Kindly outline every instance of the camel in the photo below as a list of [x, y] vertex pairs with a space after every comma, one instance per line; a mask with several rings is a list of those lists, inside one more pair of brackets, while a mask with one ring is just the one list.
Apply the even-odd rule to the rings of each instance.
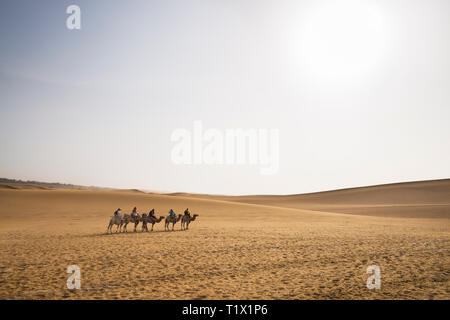
[[174, 231], [174, 225], [180, 220], [182, 215], [180, 214], [176, 217], [170, 216], [170, 215], [165, 218], [165, 230], [169, 230], [169, 223], [172, 223], [172, 231]]
[[151, 231], [153, 231], [153, 230], [155, 223], [158, 223], [162, 221], [163, 218], [164, 220], [164, 216], [160, 216], [159, 218], [156, 218], [146, 214], [143, 214], [141, 219], [142, 223], [142, 231], [148, 231], [147, 224], [147, 223], [151, 223], [152, 225]]
[[184, 215], [181, 220], [181, 230], [188, 230], [189, 223], [195, 220], [197, 216], [200, 216], [197, 214], [195, 214], [191, 217], [187, 215]]
[[136, 217], [132, 217], [132, 216], [128, 214], [124, 214], [123, 217], [123, 224], [124, 224], [122, 232], [127, 232], [127, 226], [130, 222], [134, 223], [134, 232], [138, 232], [136, 230], [137, 226], [139, 223], [141, 219], [141, 217], [138, 213]]
[[109, 224], [107, 228], [107, 233], [110, 232], [112, 233], [112, 229], [113, 225], [117, 225], [116, 230], [115, 232], [117, 233], [120, 226], [120, 230], [121, 232], [123, 222], [123, 218], [118, 216], [112, 216], [110, 220]]

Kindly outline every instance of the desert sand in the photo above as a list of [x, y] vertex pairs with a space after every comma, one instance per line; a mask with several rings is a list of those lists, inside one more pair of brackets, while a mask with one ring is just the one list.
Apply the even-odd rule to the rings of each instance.
[[[69, 189], [23, 185], [0, 184], [0, 299], [450, 299], [450, 179], [349, 189], [302, 195], [278, 196], [248, 196], [236, 197], [186, 194], [149, 194], [135, 190]], [[175, 231], [165, 232], [163, 222], [156, 225], [154, 232], [136, 232], [106, 234], [107, 225], [115, 209], [120, 206], [124, 213], [129, 213], [134, 205], [141, 214], [155, 208], [157, 216], [166, 215], [170, 208], [181, 214], [186, 207], [199, 216], [186, 231], [180, 231], [180, 223], [175, 224]], [[66, 288], [67, 267], [74, 264], [81, 268], [81, 290], [70, 290]], [[381, 289], [369, 290], [366, 285], [368, 265], [378, 265], [381, 269]]]

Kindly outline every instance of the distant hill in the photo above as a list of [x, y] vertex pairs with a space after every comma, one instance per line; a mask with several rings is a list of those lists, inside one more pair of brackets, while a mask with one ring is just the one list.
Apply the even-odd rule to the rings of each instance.
[[84, 186], [71, 184], [67, 184], [54, 182], [48, 183], [50, 182], [45, 182], [29, 180], [25, 181], [21, 180], [4, 178], [0, 178], [0, 188], [7, 189], [37, 189], [41, 190], [64, 189], [68, 189], [89, 190], [93, 190], [108, 189], [106, 188], [97, 187], [91, 186]]

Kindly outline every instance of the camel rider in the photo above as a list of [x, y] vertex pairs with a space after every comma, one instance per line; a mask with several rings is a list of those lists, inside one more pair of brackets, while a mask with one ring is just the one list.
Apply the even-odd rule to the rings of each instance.
[[171, 209], [170, 209], [169, 213], [171, 217], [175, 217], [175, 212]]
[[135, 206], [131, 214], [131, 215], [133, 218], [137, 217], [138, 213], [137, 214], [137, 209]]
[[186, 208], [186, 210], [184, 212], [185, 216], [189, 216], [190, 218], [190, 212], [188, 208]]
[[150, 210], [152, 211], [149, 212], [149, 216], [155, 218], [156, 218], [155, 215], [155, 213], [154, 208]]
[[119, 208], [114, 212], [114, 216], [116, 216], [120, 218], [121, 216], [121, 208]]

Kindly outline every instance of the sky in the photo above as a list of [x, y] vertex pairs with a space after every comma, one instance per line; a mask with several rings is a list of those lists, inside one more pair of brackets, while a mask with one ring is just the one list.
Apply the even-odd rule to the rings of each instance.
[[[450, 2], [446, 0], [333, 1], [327, 0], [245, 0], [91, 1], [1, 0], [0, 5], [0, 177], [169, 192], [189, 192], [219, 194], [290, 194], [407, 181], [450, 178]], [[272, 174], [262, 174], [258, 164], [198, 164], [174, 163], [172, 156], [174, 148], [173, 133], [180, 128], [192, 133], [197, 122], [207, 129], [222, 133], [229, 129], [277, 130], [279, 139], [276, 151], [278, 170]], [[66, 8], [74, 3], [81, 9], [81, 29], [68, 30]]]

